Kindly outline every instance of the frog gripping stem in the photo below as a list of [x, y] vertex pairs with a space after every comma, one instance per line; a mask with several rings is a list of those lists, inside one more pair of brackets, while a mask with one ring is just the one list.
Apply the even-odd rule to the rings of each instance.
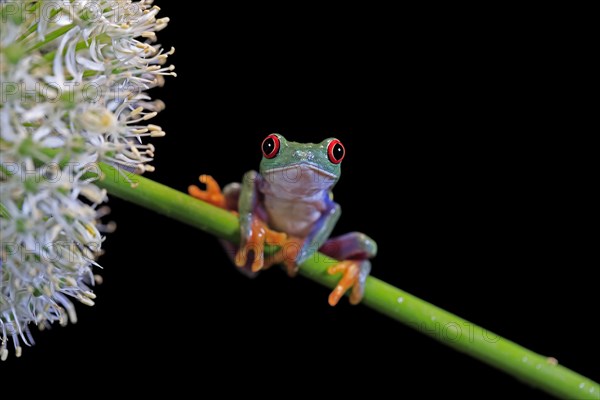
[[252, 272], [258, 272], [264, 267], [264, 247], [265, 243], [270, 245], [283, 246], [287, 238], [287, 234], [274, 231], [268, 228], [265, 223], [253, 216], [247, 238], [242, 235], [242, 243], [237, 253], [235, 260], [235, 265], [241, 268], [245, 267], [248, 261], [248, 254], [252, 251], [253, 257], [251, 268]]
[[349, 299], [351, 304], [354, 305], [358, 304], [362, 299], [364, 293], [365, 283], [370, 272], [371, 266], [369, 260], [345, 260], [329, 268], [327, 272], [331, 275], [342, 273], [342, 277], [335, 288], [330, 295], [328, 301], [331, 306], [335, 306], [346, 292], [351, 288], [351, 293]]
[[[373, 239], [359, 232], [351, 232], [338, 237], [329, 238], [341, 214], [341, 206], [332, 200], [332, 190], [340, 176], [341, 163], [345, 155], [345, 148], [337, 138], [328, 138], [319, 143], [299, 143], [288, 141], [281, 135], [274, 133], [265, 138], [261, 146], [263, 157], [258, 171], [252, 170], [245, 173], [241, 183], [231, 183], [222, 190], [210, 175], [201, 175], [198, 180], [206, 186], [205, 191], [191, 184], [188, 189], [189, 195], [236, 214], [240, 224], [240, 246], [230, 243], [224, 245], [239, 270], [251, 277], [274, 264], [283, 264], [289, 276], [295, 276], [300, 266], [319, 250], [339, 262], [327, 271], [331, 275], [340, 274], [339, 282], [329, 298], [329, 304], [335, 306], [347, 292], [351, 304], [358, 304], [363, 296], [366, 281], [371, 269], [370, 259], [376, 255], [377, 245]], [[265, 259], [265, 245], [279, 246], [279, 250]]]
[[194, 185], [188, 186], [188, 193], [192, 196], [199, 199], [221, 208], [225, 208], [225, 198], [222, 193], [219, 185], [212, 176], [208, 175], [199, 175], [199, 181], [207, 186], [205, 191]]

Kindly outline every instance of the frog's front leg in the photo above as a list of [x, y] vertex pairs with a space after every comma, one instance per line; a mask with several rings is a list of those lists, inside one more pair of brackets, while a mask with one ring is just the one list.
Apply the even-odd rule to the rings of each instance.
[[255, 171], [250, 171], [244, 175], [239, 198], [240, 238], [240, 246], [235, 258], [236, 265], [241, 268], [246, 266], [248, 262], [248, 255], [252, 253], [251, 269], [253, 273], [259, 271], [264, 267], [264, 244], [283, 246], [287, 238], [287, 234], [274, 231], [269, 229], [264, 221], [266, 217], [266, 213], [260, 205], [258, 200], [259, 196], [258, 186], [261, 179], [260, 175]]
[[315, 223], [307, 237], [305, 238], [288, 237], [281, 249], [270, 258], [268, 265], [283, 263], [289, 276], [294, 277], [297, 273], [299, 265], [312, 256], [327, 239], [330, 235], [341, 214], [341, 207], [336, 203], [330, 202], [329, 206]]
[[351, 304], [358, 304], [363, 296], [365, 283], [371, 269], [371, 265], [369, 259], [375, 256], [377, 252], [377, 246], [374, 240], [362, 233], [354, 232], [327, 240], [334, 228], [341, 214], [341, 209], [338, 204], [331, 202], [329, 207], [322, 215], [304, 241], [299, 241], [292, 238], [288, 239], [285, 246], [278, 252], [279, 256], [276, 262], [283, 261], [289, 274], [318, 250], [340, 262], [329, 268], [327, 273], [334, 274], [342, 273], [342, 277], [338, 284], [329, 297], [329, 304], [335, 306], [346, 292], [351, 289], [350, 300]]
[[364, 293], [365, 283], [371, 269], [371, 265], [369, 259], [374, 257], [377, 252], [377, 246], [375, 241], [363, 233], [357, 232], [353, 232], [334, 238], [328, 240], [319, 250], [323, 253], [331, 257], [341, 261], [328, 269], [328, 274], [333, 274], [342, 273], [342, 277], [334, 290], [329, 297], [329, 304], [333, 306], [337, 304], [343, 295], [351, 288], [350, 301], [351, 304], [358, 304], [361, 300]]

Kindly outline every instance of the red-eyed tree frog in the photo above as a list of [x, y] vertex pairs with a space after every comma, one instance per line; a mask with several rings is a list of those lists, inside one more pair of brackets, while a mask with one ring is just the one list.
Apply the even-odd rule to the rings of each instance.
[[[377, 245], [371, 238], [357, 231], [333, 238], [329, 237], [341, 214], [341, 207], [332, 200], [331, 190], [339, 179], [341, 171], [341, 163], [345, 155], [345, 149], [341, 142], [333, 137], [316, 144], [291, 142], [278, 134], [271, 134], [262, 141], [262, 157], [259, 172], [250, 171], [245, 174], [242, 183], [233, 183], [226, 186], [222, 192], [216, 181], [208, 175], [201, 175], [199, 180], [206, 185], [206, 191], [192, 185], [187, 189], [190, 195], [238, 214], [241, 228], [240, 247], [228, 246], [235, 254], [234, 261], [237, 266], [253, 274], [276, 263], [283, 263], [290, 276], [294, 276], [300, 265], [318, 250], [340, 262], [329, 268], [329, 274], [343, 273], [337, 286], [329, 296], [329, 304], [336, 305], [347, 290], [351, 289], [350, 302], [355, 305], [362, 299], [366, 279], [370, 272], [371, 266], [369, 259], [376, 255]], [[264, 252], [264, 243], [280, 246], [280, 251], [265, 260]]]

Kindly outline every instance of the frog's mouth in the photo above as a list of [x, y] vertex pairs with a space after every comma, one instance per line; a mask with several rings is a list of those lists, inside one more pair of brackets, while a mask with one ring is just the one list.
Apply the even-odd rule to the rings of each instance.
[[282, 167], [272, 168], [263, 173], [263, 178], [270, 184], [277, 187], [277, 189], [288, 193], [293, 194], [309, 196], [317, 192], [330, 189], [335, 183], [337, 179], [337, 175], [332, 172], [328, 171], [317, 165], [309, 162], [300, 162]]

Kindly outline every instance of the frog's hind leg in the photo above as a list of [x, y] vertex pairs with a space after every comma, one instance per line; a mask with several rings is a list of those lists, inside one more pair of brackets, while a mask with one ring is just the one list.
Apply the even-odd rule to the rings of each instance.
[[352, 259], [369, 259], [375, 257], [377, 253], [377, 245], [375, 241], [365, 234], [360, 232], [352, 232], [329, 239], [319, 248], [319, 251], [331, 257], [339, 260]]
[[231, 211], [237, 212], [241, 188], [240, 184], [236, 182], [227, 184], [222, 191], [219, 185], [213, 177], [209, 175], [200, 175], [199, 178], [200, 182], [206, 185], [206, 189], [202, 189], [195, 185], [190, 185], [188, 188], [188, 193], [192, 196], [216, 206]]
[[190, 185], [188, 188], [188, 192], [191, 196], [209, 203], [215, 206], [222, 208], [226, 208], [225, 197], [221, 191], [220, 186], [212, 176], [203, 174], [199, 176], [199, 181], [207, 186], [205, 190], [204, 190], [195, 185]]
[[362, 299], [364, 292], [365, 283], [371, 269], [371, 265], [369, 259], [374, 257], [377, 252], [377, 246], [374, 240], [362, 233], [358, 232], [352, 232], [341, 236], [329, 239], [319, 250], [323, 253], [331, 257], [341, 261], [328, 269], [328, 274], [333, 274], [342, 273], [342, 277], [338, 284], [329, 297], [329, 304], [333, 306], [337, 304], [346, 291], [352, 288], [350, 299], [350, 304], [358, 304]]

